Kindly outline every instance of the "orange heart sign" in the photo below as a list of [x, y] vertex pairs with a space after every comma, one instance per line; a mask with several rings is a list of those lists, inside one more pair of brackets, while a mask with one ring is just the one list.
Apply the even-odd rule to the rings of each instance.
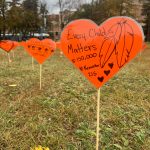
[[61, 49], [61, 45], [60, 41], [58, 42], [56, 42], [56, 47], [57, 49]]
[[22, 41], [18, 44], [21, 44], [19, 45], [25, 48], [26, 44], [26, 42], [24, 41]]
[[21, 45], [17, 42], [15, 41], [13, 41], [14, 45], [12, 49], [14, 49], [18, 47], [19, 46]]
[[106, 20], [101, 26], [97, 26], [94, 22], [84, 19], [74, 21], [67, 25], [62, 33], [61, 38], [61, 48], [64, 53], [70, 60], [88, 79], [90, 81], [95, 85], [95, 87], [99, 88], [111, 78], [127, 63], [131, 60], [141, 51], [143, 47], [144, 37], [142, 29], [138, 23], [132, 19], [128, 17], [116, 17]]
[[0, 41], [0, 48], [6, 51], [7, 52], [9, 52], [16, 47], [16, 43], [13, 42], [15, 41], [7, 40], [2, 40], [4, 41]]
[[42, 42], [43, 44], [48, 46], [52, 49], [52, 53], [56, 48], [56, 44], [53, 40], [49, 39], [43, 39]]
[[55, 42], [50, 39], [45, 39], [41, 41], [37, 39], [33, 38], [31, 39], [25, 43], [23, 43], [23, 45], [29, 54], [33, 57], [41, 64], [48, 58], [50, 57], [56, 48], [56, 46]]

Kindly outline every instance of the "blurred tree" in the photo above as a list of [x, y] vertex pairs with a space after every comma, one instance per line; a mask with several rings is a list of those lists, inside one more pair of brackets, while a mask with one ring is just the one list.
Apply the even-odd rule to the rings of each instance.
[[92, 16], [91, 11], [92, 7], [91, 4], [83, 4], [83, 5], [79, 7], [75, 13], [73, 14], [71, 18], [72, 20], [82, 18], [92, 19]]
[[59, 20], [60, 30], [62, 30], [64, 26], [63, 21], [63, 14], [64, 8], [66, 4], [66, 0], [58, 0], [58, 5], [60, 10], [59, 11]]
[[[59, 8], [59, 16], [60, 14], [59, 18], [60, 30], [62, 30], [65, 24], [64, 21], [64, 14], [66, 10], [66, 12], [69, 11], [71, 12], [73, 9], [77, 9], [81, 7], [83, 3], [83, 0], [58, 0], [57, 6], [58, 4]], [[68, 20], [71, 20], [69, 16], [67, 17], [69, 17]]]
[[86, 18], [91, 19], [97, 23], [99, 24], [103, 22], [105, 20], [111, 17], [116, 16], [124, 16], [124, 15], [128, 16], [132, 16], [133, 8], [133, 1], [129, 0], [95, 0], [97, 1], [91, 0], [93, 1], [89, 4], [84, 4], [78, 8], [76, 12], [72, 15], [71, 19]]
[[0, 41], [2, 38], [2, 31], [3, 27], [2, 23], [3, 21], [2, 16], [0, 16]]
[[38, 13], [38, 8], [39, 6], [38, 5], [39, 1], [37, 0], [24, 0], [22, 4], [23, 4], [23, 8], [26, 10], [31, 11], [36, 14]]
[[42, 25], [45, 29], [46, 27], [46, 20], [48, 12], [47, 3], [44, 1], [43, 0], [40, 4], [40, 13], [42, 18], [41, 23], [42, 21]]
[[116, 9], [119, 8], [119, 15], [122, 16], [132, 16], [133, 14], [133, 10], [134, 4], [133, 6], [134, 0], [130, 1], [132, 0], [115, 0], [116, 2], [116, 7], [117, 5]]
[[116, 16], [133, 16], [133, 1], [129, 0], [97, 0], [99, 1], [95, 3], [95, 9], [93, 15], [94, 19], [97, 23], [101, 23], [105, 20], [111, 17]]
[[13, 1], [9, 1], [8, 3], [10, 6], [11, 7], [17, 7], [15, 6], [20, 5], [20, 0], [11, 0]]
[[23, 30], [23, 34], [25, 35], [29, 32], [30, 32], [30, 36], [39, 30], [41, 24], [40, 21], [39, 13], [38, 8], [39, 10], [39, 5], [37, 4], [39, 4], [38, 0], [24, 0], [22, 4], [23, 12], [23, 18], [22, 22]]
[[148, 41], [150, 41], [150, 0], [144, 0], [143, 7], [143, 13], [145, 17], [144, 24], [145, 24], [144, 28], [147, 42]]
[[6, 19], [7, 16], [6, 15], [8, 8], [8, 2], [7, 4], [6, 0], [0, 0], [0, 12], [1, 20], [1, 24], [0, 35], [2, 31], [3, 35], [4, 40], [5, 39], [6, 25], [7, 22]]
[[21, 20], [22, 16], [22, 11], [23, 11], [21, 7], [20, 6], [20, 0], [11, 0], [13, 1], [9, 2], [9, 6], [10, 8], [7, 13], [8, 19], [7, 21], [9, 26], [8, 27], [9, 32], [13, 33], [14, 34], [19, 33], [21, 29], [22, 19]]

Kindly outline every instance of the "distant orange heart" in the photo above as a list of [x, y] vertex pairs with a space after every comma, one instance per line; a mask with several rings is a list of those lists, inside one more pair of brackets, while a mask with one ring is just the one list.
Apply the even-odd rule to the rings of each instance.
[[4, 41], [0, 41], [0, 48], [6, 51], [6, 52], [10, 52], [10, 51], [18, 46], [18, 42], [16, 42], [9, 40], [2, 40]]
[[61, 42], [59, 41], [60, 42], [56, 42], [56, 47], [57, 49], [61, 49]]
[[49, 39], [45, 39], [41, 41], [37, 39], [33, 38], [31, 39], [25, 43], [23, 43], [24, 46], [30, 55], [33, 57], [41, 64], [48, 58], [50, 57], [56, 48], [56, 46], [55, 42]]
[[61, 48], [64, 53], [74, 64], [88, 79], [90, 81], [98, 88], [100, 87], [116, 74], [122, 67], [136, 56], [143, 48], [143, 41], [144, 39], [143, 32], [139, 24], [132, 19], [128, 17], [115, 17], [105, 21], [99, 28], [93, 21], [83, 19], [74, 21], [67, 25], [62, 33], [61, 38]]
[[15, 41], [13, 41], [14, 43], [13, 49], [17, 48], [17, 47], [21, 45], [17, 42]]
[[24, 41], [22, 41], [18, 44], [21, 44], [19, 45], [25, 48], [26, 44], [26, 42]]

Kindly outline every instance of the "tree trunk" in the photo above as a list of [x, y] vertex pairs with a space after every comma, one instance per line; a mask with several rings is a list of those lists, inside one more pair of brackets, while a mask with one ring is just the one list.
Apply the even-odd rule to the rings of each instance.
[[2, 35], [1, 37], [2, 32], [0, 28], [0, 40], [2, 40]]
[[149, 21], [147, 29], [147, 41], [150, 41], [150, 21]]
[[6, 9], [5, 6], [5, 1], [3, 2], [2, 11], [1, 9], [2, 13], [2, 17], [3, 23], [2, 27], [3, 35], [3, 39], [5, 39], [6, 26], [6, 22], [5, 9]]

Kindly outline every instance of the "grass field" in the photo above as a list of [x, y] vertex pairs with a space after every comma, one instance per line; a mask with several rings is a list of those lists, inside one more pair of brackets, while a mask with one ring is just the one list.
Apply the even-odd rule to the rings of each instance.
[[[11, 55], [12, 63], [8, 64], [8, 58], [5, 52], [0, 49], [0, 150], [30, 150], [30, 148], [39, 145], [48, 147], [52, 150], [95, 150], [96, 120], [96, 111], [97, 91], [66, 58], [57, 51], [56, 51], [54, 55], [44, 63], [43, 67], [42, 90], [39, 90], [39, 66], [36, 62], [33, 69], [32, 70], [31, 58], [23, 49], [19, 48], [13, 52], [15, 52], [15, 58], [12, 58], [12, 52]], [[100, 143], [100, 150], [150, 150], [150, 45], [141, 55], [139, 55], [106, 84], [101, 89], [100, 132], [101, 136]]]

